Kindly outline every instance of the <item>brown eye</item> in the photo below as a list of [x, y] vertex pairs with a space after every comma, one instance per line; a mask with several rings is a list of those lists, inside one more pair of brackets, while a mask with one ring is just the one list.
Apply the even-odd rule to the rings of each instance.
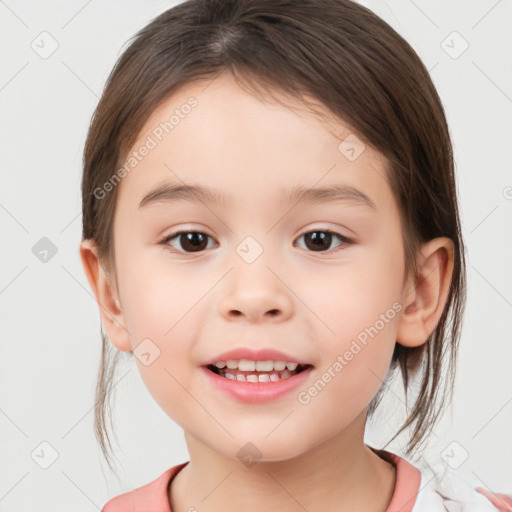
[[[210, 237], [204, 233], [192, 231], [188, 232], [184, 231], [179, 231], [181, 232], [174, 233], [166, 237], [161, 243], [164, 244], [169, 244], [171, 241], [176, 239], [181, 248], [175, 249], [179, 252], [199, 252], [206, 249], [208, 240]], [[175, 245], [171, 244], [170, 245], [175, 248]]]
[[306, 248], [311, 250], [315, 252], [323, 252], [329, 249], [334, 239], [339, 239], [342, 243], [338, 245], [346, 244], [351, 242], [349, 239], [337, 233], [333, 232], [329, 230], [315, 230], [307, 233], [303, 234], [300, 238], [304, 237]]

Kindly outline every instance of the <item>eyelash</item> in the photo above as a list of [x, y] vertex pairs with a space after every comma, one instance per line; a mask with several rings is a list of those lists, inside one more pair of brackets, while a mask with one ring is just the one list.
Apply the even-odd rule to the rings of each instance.
[[[314, 229], [304, 233], [298, 238], [301, 238], [305, 235], [312, 233], [328, 233], [339, 239], [342, 243], [338, 247], [351, 244], [353, 243], [353, 240], [346, 237], [334, 231], [327, 229]], [[182, 231], [177, 231], [168, 235], [162, 240], [161, 239], [160, 244], [165, 245], [169, 247], [169, 242], [175, 238], [183, 234], [198, 233], [204, 235], [211, 239], [213, 238], [205, 233], [199, 231], [189, 230], [191, 231], [184, 230], [180, 230]], [[173, 248], [170, 248], [171, 252], [182, 254], [194, 254], [204, 252], [204, 250], [200, 251], [190, 252], [177, 250]], [[336, 250], [328, 250], [326, 251], [308, 251], [315, 253], [315, 252], [322, 253], [334, 252]]]

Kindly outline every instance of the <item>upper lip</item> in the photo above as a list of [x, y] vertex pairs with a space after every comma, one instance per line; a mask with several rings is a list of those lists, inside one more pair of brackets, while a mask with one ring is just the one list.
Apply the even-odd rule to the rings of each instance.
[[202, 363], [202, 366], [206, 366], [212, 364], [214, 364], [219, 361], [237, 360], [246, 359], [256, 361], [278, 361], [293, 362], [305, 366], [311, 364], [303, 361], [292, 356], [271, 348], [264, 348], [258, 349], [246, 347], [240, 347], [222, 353], [207, 360]]

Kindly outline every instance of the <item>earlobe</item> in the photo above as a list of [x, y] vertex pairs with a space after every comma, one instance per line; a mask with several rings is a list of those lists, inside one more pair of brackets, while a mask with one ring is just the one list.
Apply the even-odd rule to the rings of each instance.
[[450, 288], [453, 273], [454, 261], [454, 248], [453, 241], [446, 237], [440, 237], [425, 243], [422, 247], [418, 263], [418, 281], [415, 285], [410, 279], [404, 289], [402, 300], [403, 310], [398, 323], [397, 342], [404, 346], [414, 347], [424, 344], [435, 329], [443, 312]]
[[81, 242], [79, 250], [80, 256], [87, 278], [99, 307], [102, 323], [108, 338], [117, 349], [132, 352], [130, 337], [127, 328], [117, 292], [99, 259], [97, 247], [93, 240], [85, 239]]

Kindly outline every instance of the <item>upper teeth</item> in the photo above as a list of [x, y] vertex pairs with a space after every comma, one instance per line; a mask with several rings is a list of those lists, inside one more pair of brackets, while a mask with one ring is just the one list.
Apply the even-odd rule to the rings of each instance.
[[266, 371], [268, 372], [273, 370], [280, 371], [284, 370], [286, 368], [291, 371], [295, 370], [297, 368], [298, 364], [294, 362], [276, 361], [255, 361], [244, 359], [239, 360], [235, 360], [219, 361], [214, 364], [218, 368], [222, 368], [226, 367], [230, 369], [235, 369], [237, 368], [241, 371]]

